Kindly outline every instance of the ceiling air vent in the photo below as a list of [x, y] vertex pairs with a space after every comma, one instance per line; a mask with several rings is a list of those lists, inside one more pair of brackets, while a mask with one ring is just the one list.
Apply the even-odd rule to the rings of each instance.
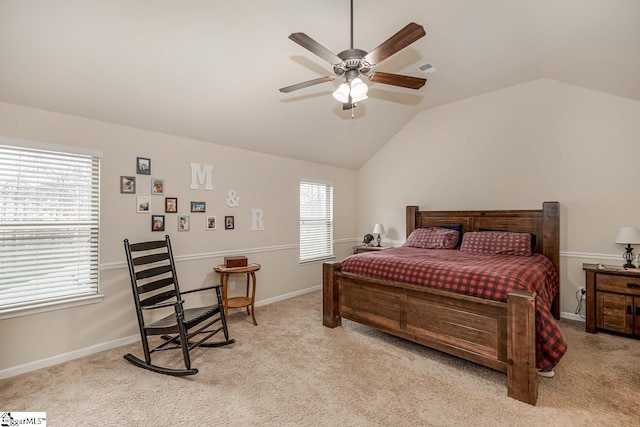
[[426, 63], [418, 67], [420, 70], [426, 74], [434, 73], [435, 72], [439, 70], [432, 64], [430, 63]]

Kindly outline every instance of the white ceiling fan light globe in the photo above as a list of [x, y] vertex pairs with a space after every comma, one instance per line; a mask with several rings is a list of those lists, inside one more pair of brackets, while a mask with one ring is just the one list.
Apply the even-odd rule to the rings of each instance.
[[332, 93], [333, 97], [338, 101], [342, 103], [347, 103], [349, 100], [349, 96], [350, 90], [349, 86], [345, 83], [342, 83], [338, 88], [337, 90]]
[[366, 94], [359, 97], [355, 96], [352, 95], [352, 103], [356, 103], [368, 99], [368, 96]]
[[366, 99], [366, 95], [368, 90], [368, 86], [359, 78], [354, 78], [351, 82], [351, 95], [353, 99]]

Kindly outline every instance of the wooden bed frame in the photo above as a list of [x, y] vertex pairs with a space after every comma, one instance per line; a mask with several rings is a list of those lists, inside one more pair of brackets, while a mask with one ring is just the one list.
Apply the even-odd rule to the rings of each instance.
[[[328, 262], [323, 265], [323, 324], [331, 329], [341, 325], [341, 318], [348, 319], [502, 372], [507, 372], [508, 396], [533, 405], [537, 402], [538, 378], [535, 365], [535, 292], [515, 291], [509, 293], [507, 302], [500, 302], [402, 283], [369, 278], [341, 272], [341, 262]], [[462, 224], [463, 232], [483, 229], [533, 233], [536, 237], [535, 251], [548, 257], [559, 272], [559, 202], [544, 202], [541, 210], [463, 211], [420, 211], [417, 206], [406, 206], [406, 229], [407, 237], [414, 229], [428, 226]], [[559, 291], [552, 305], [552, 316], [559, 318]]]

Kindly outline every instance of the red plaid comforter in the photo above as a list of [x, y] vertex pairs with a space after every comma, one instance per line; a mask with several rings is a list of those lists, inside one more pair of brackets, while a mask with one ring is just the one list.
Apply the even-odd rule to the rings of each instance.
[[515, 289], [536, 292], [536, 364], [539, 369], [548, 370], [555, 366], [567, 349], [566, 341], [550, 311], [552, 301], [559, 288], [559, 278], [556, 270], [550, 260], [539, 254], [529, 256], [495, 255], [470, 253], [458, 250], [439, 250], [400, 247], [378, 252], [371, 252], [350, 256], [342, 262], [342, 272], [381, 279], [425, 286], [487, 299], [506, 302], [508, 293]]

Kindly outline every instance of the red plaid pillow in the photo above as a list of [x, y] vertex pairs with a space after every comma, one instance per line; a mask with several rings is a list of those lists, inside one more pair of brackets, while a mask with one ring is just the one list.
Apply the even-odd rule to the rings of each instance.
[[460, 250], [474, 253], [497, 254], [528, 256], [532, 256], [531, 245], [531, 234], [527, 233], [499, 232], [468, 232], [463, 235], [462, 243]]
[[409, 236], [403, 246], [428, 249], [454, 249], [459, 237], [459, 232], [455, 230], [435, 227], [431, 227], [429, 228], [422, 228], [414, 230]]

